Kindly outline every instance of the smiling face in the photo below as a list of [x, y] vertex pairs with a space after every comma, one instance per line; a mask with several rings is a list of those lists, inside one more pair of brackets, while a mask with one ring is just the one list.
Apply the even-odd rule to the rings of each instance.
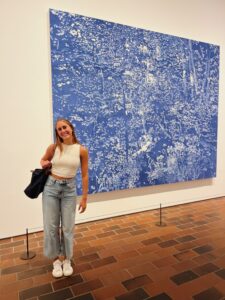
[[73, 143], [73, 128], [65, 121], [61, 120], [56, 123], [56, 133], [63, 143], [64, 142], [69, 143]]

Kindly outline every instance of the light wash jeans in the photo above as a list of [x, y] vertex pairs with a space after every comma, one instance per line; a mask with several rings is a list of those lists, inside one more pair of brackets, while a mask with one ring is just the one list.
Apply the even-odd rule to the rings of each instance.
[[[75, 221], [76, 201], [76, 194], [75, 179], [56, 180], [53, 176], [49, 176], [46, 183], [42, 196], [43, 221], [44, 225], [44, 255], [51, 259], [53, 259], [60, 255], [63, 255], [70, 260], [73, 256], [73, 247], [74, 225]], [[60, 234], [60, 223], [62, 230]]]

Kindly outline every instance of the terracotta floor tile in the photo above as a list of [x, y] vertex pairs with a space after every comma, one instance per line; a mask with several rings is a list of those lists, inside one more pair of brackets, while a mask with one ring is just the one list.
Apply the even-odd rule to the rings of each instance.
[[135, 238], [131, 238], [131, 240], [127, 239], [125, 242], [127, 243], [120, 245], [121, 249], [123, 249], [123, 251], [129, 251], [133, 250], [137, 251], [138, 248], [144, 246], [140, 243], [139, 239], [137, 242]]
[[121, 247], [124, 245], [127, 245], [127, 241], [124, 239], [118, 240], [120, 241], [112, 239], [108, 242], [107, 243], [107, 248], [105, 243], [104, 249], [109, 250], [114, 248]]
[[132, 250], [129, 251], [120, 253], [120, 254], [115, 255], [116, 259], [119, 260], [130, 259], [128, 258], [139, 256], [137, 255], [141, 255], [137, 252], [138, 251]]
[[178, 244], [174, 246], [176, 250], [177, 249], [178, 251], [182, 251], [189, 250], [197, 246], [195, 239], [194, 241], [191, 241]]
[[[107, 300], [120, 299], [144, 299], [148, 298], [162, 300], [170, 298], [174, 300], [193, 300], [193, 295], [214, 295], [212, 288], [217, 289], [222, 294], [221, 299], [225, 298], [225, 246], [224, 242], [225, 228], [225, 197], [214, 199], [170, 207], [163, 209], [163, 220], [166, 224], [165, 228], [155, 225], [159, 220], [159, 210], [148, 211], [76, 225], [74, 233], [75, 238], [74, 259], [75, 264], [73, 276], [68, 278], [54, 279], [51, 274], [52, 261], [43, 257], [43, 232], [29, 234], [30, 247], [36, 252], [36, 257], [28, 261], [24, 261], [20, 259], [21, 252], [25, 252], [25, 236], [14, 237], [0, 241], [0, 287], [3, 291], [1, 299], [16, 300], [19, 292], [22, 299], [36, 300], [45, 299], [52, 299], [56, 297], [84, 300], [103, 299], [107, 296]], [[135, 290], [128, 291], [122, 283], [128, 283], [127, 287]], [[178, 280], [176, 285], [170, 278]], [[208, 294], [200, 294], [208, 289]], [[73, 296], [69, 291], [73, 291]]]
[[150, 271], [154, 272], [158, 272], [158, 268], [154, 266], [151, 262], [147, 262], [149, 263], [145, 263], [139, 264], [135, 266], [133, 266], [131, 265], [127, 270], [129, 273], [130, 274], [134, 277], [144, 274], [149, 273]]
[[118, 247], [111, 247], [110, 249], [106, 248], [108, 249], [103, 249], [99, 251], [98, 252], [98, 253], [100, 257], [100, 258], [104, 258], [110, 256], [112, 253], [113, 251], [115, 257], [117, 254], [121, 254], [124, 251], [121, 246], [116, 246]]
[[32, 267], [39, 267], [48, 265], [52, 264], [52, 261], [46, 258], [42, 257], [38, 258], [40, 257], [36, 257], [30, 261], [29, 264]]
[[34, 278], [32, 277], [37, 276], [42, 274], [46, 274], [47, 272], [48, 271], [52, 269], [52, 266], [43, 266], [45, 267], [37, 268], [21, 272], [20, 271], [17, 275], [18, 280], [22, 280], [28, 278]]
[[131, 231], [130, 234], [131, 235], [133, 236], [146, 234], [148, 231], [145, 229], [141, 229], [139, 230]]
[[90, 247], [90, 246], [94, 246], [96, 245], [92, 245], [90, 244], [94, 241], [89, 241], [91, 242], [76, 243], [75, 241], [75, 246], [76, 250], [79, 250], [77, 251], [81, 250], [82, 252], [82, 250]]
[[[104, 231], [100, 229], [95, 229], [97, 230], [90, 230], [82, 232], [82, 235], [85, 239], [85, 237], [96, 236], [96, 235], [104, 232]], [[76, 232], [74, 237], [76, 238]]]
[[153, 261], [152, 263], [159, 268], [162, 268], [168, 265], [174, 265], [176, 262], [177, 264], [177, 262], [176, 258], [175, 258], [171, 256], [166, 256], [168, 257], [164, 257], [160, 259]]
[[105, 265], [111, 264], [116, 262], [116, 260], [114, 256], [108, 256], [110, 257], [106, 257], [102, 259], [96, 260], [92, 262], [91, 261], [91, 265], [93, 268], [97, 268]]
[[198, 281], [203, 283], [205, 287], [210, 287], [216, 285], [217, 283], [221, 281], [224, 282], [224, 280], [219, 277], [213, 272], [211, 273], [209, 273], [203, 276], [200, 276], [198, 280]]
[[69, 288], [65, 288], [67, 289], [64, 289], [54, 292], [39, 296], [38, 299], [41, 300], [62, 300], [66, 299], [65, 300], [70, 298], [70, 300], [73, 295], [72, 292]]
[[116, 240], [118, 240], [118, 244], [119, 242], [119, 241], [123, 239], [128, 238], [130, 237], [130, 233], [129, 233], [125, 232], [127, 233], [122, 233], [112, 236], [111, 239]]
[[134, 230], [132, 227], [127, 227], [125, 228], [121, 228], [116, 230], [116, 233], [120, 234], [123, 233], [130, 232]]
[[[0, 245], [5, 244], [12, 242], [14, 242], [13, 237], [9, 238], [0, 239]], [[24, 237], [23, 238], [24, 240]]]
[[74, 269], [74, 273], [77, 274], [84, 272], [88, 270], [93, 269], [90, 263], [83, 263], [79, 264], [75, 263]]
[[142, 241], [143, 244], [147, 246], [148, 245], [149, 245], [161, 242], [162, 240], [161, 239], [157, 237], [153, 237], [153, 238], [146, 239]]
[[85, 271], [80, 274], [82, 274], [82, 278], [86, 281], [89, 281], [95, 279], [96, 277], [99, 278], [107, 274], [110, 274], [111, 269], [111, 265], [105, 265], [100, 267], [99, 267], [96, 269], [85, 270]]
[[[112, 237], [110, 236], [111, 237], [107, 237], [100, 239], [93, 240], [89, 241], [89, 245], [92, 246], [96, 246], [105, 245], [105, 243], [109, 243], [110, 242]], [[115, 236], [117, 235], [113, 236], [113, 237], [117, 237]], [[85, 248], [87, 248], [86, 246]]]
[[153, 297], [151, 297], [151, 300], [172, 300], [171, 296], [170, 298], [166, 293], [162, 293], [160, 294], [159, 294]]
[[105, 230], [103, 229], [107, 227], [104, 225], [104, 221], [102, 225], [102, 223], [98, 223], [88, 226], [89, 231], [90, 230], [94, 230], [98, 229]]
[[159, 281], [150, 283], [144, 286], [145, 291], [150, 295], [152, 296], [152, 297], [157, 295], [161, 293], [168, 293], [168, 291], [176, 289], [176, 287], [175, 283], [174, 283], [168, 279], [160, 279]]
[[178, 233], [173, 229], [175, 229], [173, 226], [172, 231], [172, 232], [168, 234], [165, 234], [159, 237], [161, 240], [161, 241], [165, 242], [167, 241], [177, 239], [175, 238], [179, 237]]
[[10, 274], [6, 275], [0, 277], [0, 286], [14, 282], [17, 280], [17, 276], [14, 272], [14, 274]]
[[218, 280], [215, 275], [211, 273], [204, 276], [199, 277], [196, 279], [185, 283], [179, 286], [178, 289], [190, 297], [201, 292], [206, 289], [215, 286], [218, 282]]
[[26, 289], [33, 286], [33, 280], [29, 278], [29, 279], [22, 280], [20, 281], [16, 281], [12, 283], [7, 284], [1, 287], [1, 294], [8, 294], [12, 292], [13, 291], [19, 291], [25, 289]]
[[79, 241], [80, 242], [83, 243], [81, 242], [86, 242], [90, 241], [95, 240], [98, 238], [92, 235], [91, 236], [87, 236], [78, 238], [76, 236], [76, 240], [79, 245]]
[[191, 250], [187, 250], [185, 251], [184, 251], [177, 253], [173, 255], [178, 261], [182, 261], [192, 259], [192, 258], [197, 256], [197, 254]]
[[103, 233], [97, 234], [97, 238], [104, 238], [110, 236], [114, 236], [115, 234], [116, 233], [112, 231], [108, 231]]
[[0, 249], [0, 256], [5, 254], [9, 254], [13, 253], [13, 248], [6, 248], [4, 249]]
[[191, 235], [186, 235], [184, 236], [178, 237], [177, 240], [178, 241], [181, 243], [186, 242], [188, 242], [196, 239], [197, 238]]
[[126, 292], [127, 291], [125, 287], [118, 283], [119, 284], [111, 284], [114, 282], [112, 281], [110, 286], [107, 286], [93, 291], [93, 294], [96, 300], [104, 300], [112, 298], [116, 298], [115, 297], [120, 295]]
[[225, 298], [225, 287], [224, 280], [222, 281], [223, 280], [220, 281], [213, 286], [220, 291], [224, 296]]
[[178, 244], [178, 242], [174, 240], [169, 240], [162, 242], [158, 243], [159, 246], [163, 248], [165, 248], [173, 246], [177, 244]]
[[70, 300], [95, 300], [92, 294], [90, 293], [86, 293], [88, 294], [83, 294], [83, 295], [71, 298]]
[[87, 248], [82, 250], [83, 255], [86, 255], [95, 253], [100, 251], [106, 248], [103, 246], [97, 246], [95, 247], [89, 247]]
[[147, 299], [149, 295], [146, 293], [144, 289], [140, 288], [138, 289], [136, 289], [136, 290], [125, 293], [119, 296], [116, 296], [115, 299], [118, 300], [142, 300]]
[[98, 254], [97, 253], [94, 253], [90, 254], [84, 255], [76, 259], [76, 263], [81, 263], [94, 261], [100, 258]]
[[4, 264], [4, 261], [7, 261], [7, 263], [9, 262], [13, 262], [12, 258], [13, 259], [16, 258], [20, 255], [18, 254], [23, 254], [21, 253], [8, 253], [1, 256], [1, 265]]
[[142, 275], [132, 278], [131, 278], [122, 282], [123, 286], [128, 290], [132, 290], [137, 288], [140, 287], [144, 286], [144, 285], [149, 283], [153, 281], [151, 279], [148, 275], [144, 274], [146, 275]]
[[180, 285], [186, 282], [191, 281], [197, 278], [199, 276], [190, 270], [188, 270], [183, 272], [182, 272], [171, 277], [170, 279], [178, 285]]
[[225, 268], [225, 256], [224, 256], [222, 257], [221, 257], [217, 259], [214, 260], [214, 264], [215, 263], [221, 268]]
[[219, 267], [212, 263], [209, 263], [205, 264], [201, 266], [199, 266], [193, 269], [193, 271], [197, 274], [201, 276], [206, 274], [209, 273], [214, 272], [219, 270]]
[[23, 264], [21, 265], [18, 266], [18, 265], [6, 268], [3, 268], [1, 271], [1, 275], [11, 274], [19, 272], [30, 269], [29, 264]]
[[225, 280], [225, 269], [221, 269], [218, 271], [214, 273], [220, 277]]
[[20, 245], [25, 245], [24, 240], [22, 240], [18, 241], [12, 242], [0, 244], [0, 249], [7, 249]]
[[[158, 244], [150, 244], [150, 245], [142, 247], [142, 246], [136, 250], [141, 254], [151, 253], [153, 252], [157, 253], [159, 250], [160, 249], [161, 249]], [[154, 258], [158, 258], [158, 256], [157, 255], [153, 255], [156, 257]]]
[[212, 253], [210, 252], [208, 253], [207, 253], [194, 257], [192, 260], [198, 264], [201, 265], [205, 263], [211, 262], [216, 260], [216, 256]]
[[51, 272], [48, 272], [48, 273], [37, 276], [34, 276], [33, 279], [33, 284], [34, 286], [43, 285], [52, 281], [53, 279]]
[[96, 289], [103, 287], [103, 286], [102, 282], [98, 279], [94, 279], [80, 284], [77, 284], [71, 287], [71, 291], [72, 290], [74, 295], [80, 295], [86, 293], [87, 293]]
[[124, 260], [118, 261], [109, 265], [107, 266], [109, 266], [111, 271], [113, 272], [117, 270], [123, 269], [127, 269], [131, 266], [135, 266], [139, 264], [137, 257], [133, 257], [135, 258], [130, 258], [126, 260]]
[[104, 231], [107, 232], [105, 231], [109, 231], [116, 230], [114, 231], [120, 230], [120, 226], [118, 225], [112, 225], [108, 227], [106, 227], [102, 230]]
[[120, 283], [129, 279], [133, 277], [131, 273], [130, 275], [130, 271], [126, 270], [119, 270], [117, 271], [108, 273], [100, 275], [98, 277], [104, 285], [105, 286], [109, 286], [113, 284], [114, 283]]
[[178, 272], [171, 266], [164, 266], [166, 267], [156, 270], [155, 270], [152, 268], [147, 271], [147, 273], [154, 282], [157, 282], [161, 280], [169, 280], [170, 277], [176, 275]]
[[173, 265], [172, 267], [178, 272], [180, 272], [192, 269], [198, 266], [197, 263], [196, 263], [192, 260], [185, 260], [187, 261], [182, 261], [178, 263]]
[[83, 282], [83, 278], [78, 274], [79, 275], [75, 275], [65, 278], [67, 277], [65, 277], [61, 279], [55, 280], [52, 284], [54, 291], [56, 291], [67, 287], [74, 286]]
[[219, 290], [213, 287], [208, 289], [207, 289], [198, 294], [194, 295], [193, 298], [195, 300], [202, 300], [209, 299], [216, 300], [220, 300], [223, 295]]
[[36, 296], [40, 296], [47, 293], [51, 293], [52, 292], [52, 288], [50, 284], [47, 284], [43, 285], [27, 289], [20, 291], [19, 294], [20, 300], [25, 300]]
[[170, 256], [174, 258], [174, 255], [175, 251], [177, 252], [173, 246], [164, 248], [159, 247], [161, 248], [156, 252], [154, 253], [157, 254], [158, 258], [162, 258], [168, 256]]
[[193, 229], [192, 228], [189, 228], [185, 229], [178, 233], [177, 239], [178, 237], [182, 237], [186, 235], [190, 235], [195, 237], [193, 234], [195, 233]]
[[18, 300], [19, 298], [18, 291], [11, 291], [10, 293], [6, 294], [1, 294], [1, 300]]

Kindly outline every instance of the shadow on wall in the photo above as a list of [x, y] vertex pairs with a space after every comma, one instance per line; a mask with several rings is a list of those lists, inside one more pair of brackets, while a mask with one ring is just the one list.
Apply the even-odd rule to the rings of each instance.
[[196, 188], [209, 186], [213, 185], [213, 179], [211, 178], [209, 179], [197, 180], [193, 181], [165, 184], [161, 185], [130, 189], [113, 191], [109, 192], [104, 192], [96, 194], [92, 194], [88, 196], [90, 202], [113, 200], [124, 198], [143, 196], [148, 195], [160, 193], [176, 191], [181, 190], [186, 190]]

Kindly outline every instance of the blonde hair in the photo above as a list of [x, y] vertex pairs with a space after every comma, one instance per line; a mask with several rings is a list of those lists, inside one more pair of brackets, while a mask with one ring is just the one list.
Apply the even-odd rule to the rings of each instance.
[[79, 142], [75, 134], [74, 127], [72, 123], [69, 120], [61, 118], [59, 120], [58, 118], [55, 124], [55, 136], [56, 142], [55, 140], [56, 147], [58, 146], [60, 150], [61, 153], [63, 151], [63, 147], [62, 146], [63, 140], [58, 134], [57, 129], [56, 127], [58, 122], [62, 121], [66, 123], [72, 130], [73, 143], [75, 144], [79, 144]]

